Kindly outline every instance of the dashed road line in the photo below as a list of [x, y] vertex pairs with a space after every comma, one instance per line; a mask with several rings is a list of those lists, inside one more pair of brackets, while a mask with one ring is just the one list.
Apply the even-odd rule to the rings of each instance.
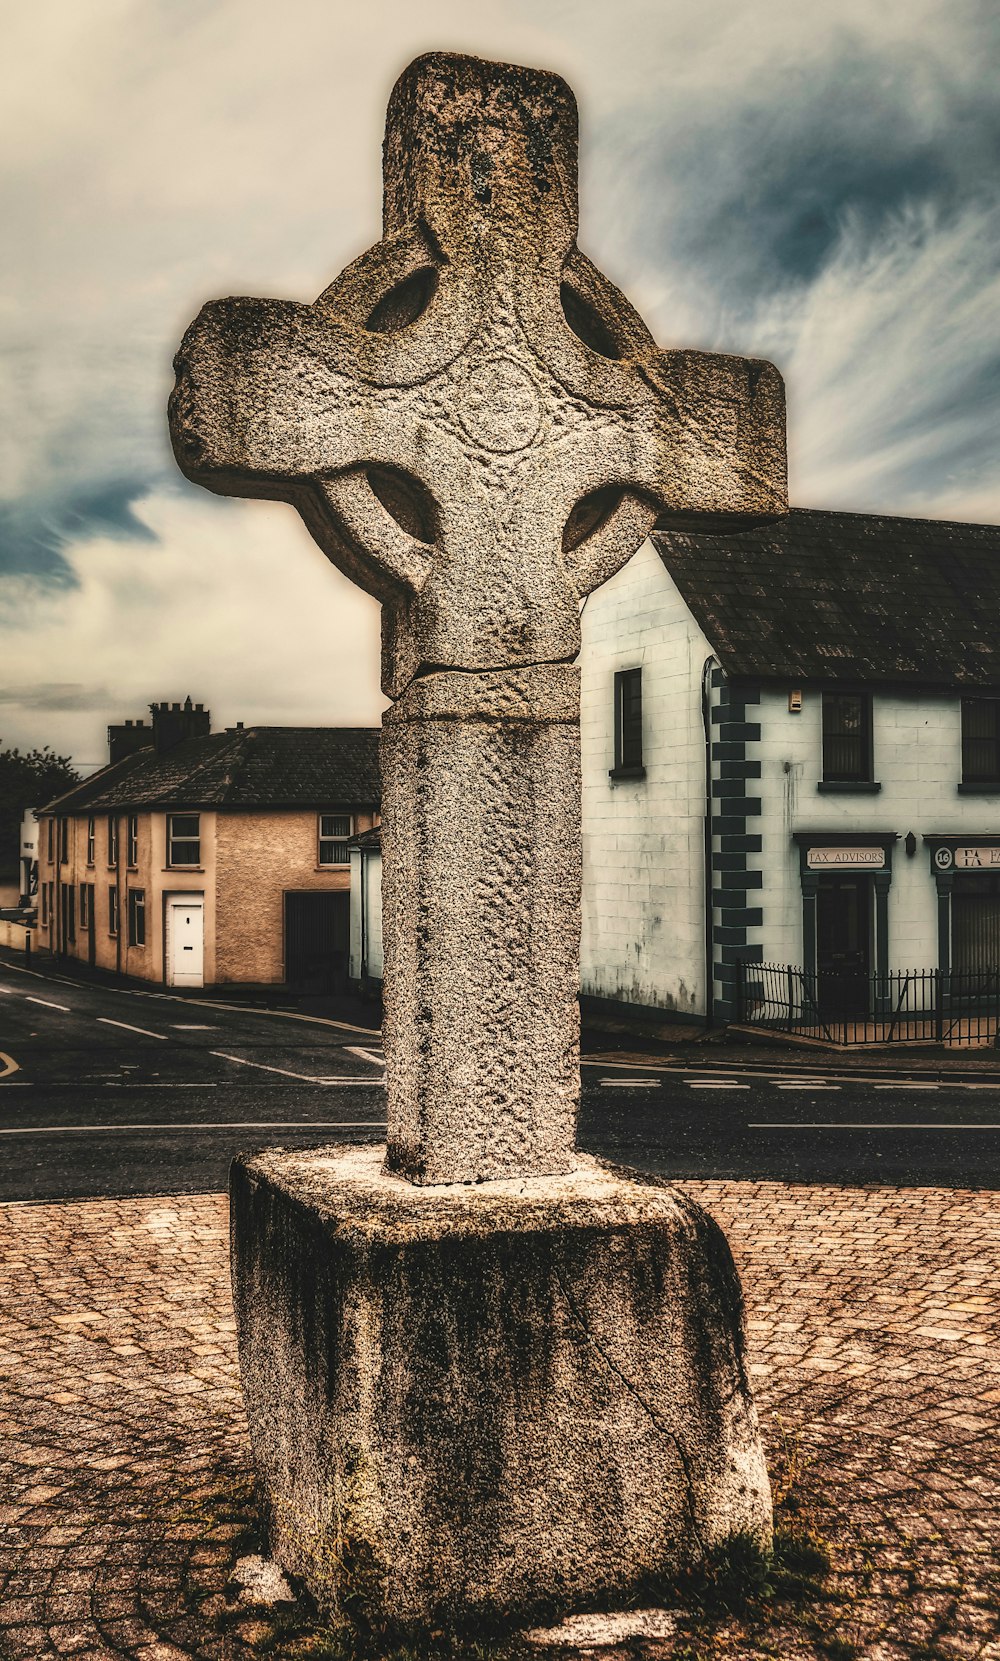
[[143, 1029], [136, 1026], [109, 1018], [100, 1016], [95, 1019], [100, 1023], [109, 1025], [162, 1041], [168, 1041], [167, 1035], [152, 1031], [148, 1029]]
[[838, 1091], [842, 1088], [839, 1084], [806, 1082], [802, 1083], [776, 1082], [774, 1088], [787, 1091], [808, 1091], [812, 1092], [825, 1091]]
[[713, 1089], [749, 1090], [750, 1085], [732, 1080], [693, 1080], [689, 1079], [684, 1081], [689, 1088], [698, 1090]]
[[641, 1078], [602, 1078], [598, 1081], [601, 1086], [616, 1088], [656, 1089], [660, 1088], [661, 1081], [657, 1079]]
[[876, 1090], [918, 1090], [937, 1091], [941, 1085], [937, 1082], [906, 1080], [908, 1081], [890, 1081], [877, 1083], [872, 1087]]
[[62, 1012], [72, 1012], [70, 1006], [65, 1006], [50, 1000], [43, 999], [27, 995], [26, 1001], [49, 1008], [58, 1010]]
[[385, 1065], [384, 1055], [376, 1054], [371, 1050], [363, 1047], [347, 1045], [344, 1049], [346, 1053], [352, 1054], [374, 1065], [381, 1067]]
[[187, 1031], [206, 1031], [217, 1030], [216, 1026], [212, 1024], [196, 1023], [171, 1023], [172, 1030]]

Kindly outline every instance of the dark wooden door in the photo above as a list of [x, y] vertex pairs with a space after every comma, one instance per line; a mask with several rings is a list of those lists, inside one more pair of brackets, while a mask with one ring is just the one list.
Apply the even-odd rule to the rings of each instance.
[[817, 960], [820, 1008], [824, 1015], [857, 1018], [868, 1014], [871, 961], [871, 881], [866, 875], [821, 876], [817, 898]]
[[348, 892], [336, 893], [285, 892], [285, 978], [287, 986], [299, 993], [316, 995], [343, 991], [346, 987], [348, 966], [350, 897]]

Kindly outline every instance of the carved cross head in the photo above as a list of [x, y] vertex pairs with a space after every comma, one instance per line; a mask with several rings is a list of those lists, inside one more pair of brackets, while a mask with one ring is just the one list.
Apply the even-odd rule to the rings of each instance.
[[478, 670], [569, 660], [580, 650], [579, 600], [625, 563], [663, 512], [691, 528], [753, 520], [786, 509], [783, 387], [776, 369], [762, 361], [685, 351], [660, 351], [628, 300], [577, 250], [577, 120], [574, 96], [557, 75], [462, 56], [430, 54], [409, 65], [391, 94], [384, 143], [384, 239], [349, 267], [313, 304], [231, 298], [206, 305], [181, 343], [169, 418], [175, 453], [185, 475], [219, 493], [293, 502], [326, 555], [383, 604], [383, 686], [395, 698], [424, 667]]

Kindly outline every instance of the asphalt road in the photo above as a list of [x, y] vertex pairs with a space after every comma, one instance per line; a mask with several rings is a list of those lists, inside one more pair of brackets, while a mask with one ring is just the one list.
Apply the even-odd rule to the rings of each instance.
[[[106, 987], [24, 970], [4, 962], [0, 964], [0, 1200], [24, 1200], [220, 1190], [234, 1154], [256, 1147], [380, 1139], [384, 1132], [383, 1056], [378, 1031], [283, 1012], [225, 1006], [212, 1000]], [[835, 1063], [729, 1065], [717, 1055], [668, 1058], [647, 1066], [606, 1058], [584, 1062], [580, 1141], [589, 1151], [674, 1177], [776, 1179], [797, 1182], [1000, 1186], [1000, 1083], [956, 1071], [941, 1079], [838, 1072]]]

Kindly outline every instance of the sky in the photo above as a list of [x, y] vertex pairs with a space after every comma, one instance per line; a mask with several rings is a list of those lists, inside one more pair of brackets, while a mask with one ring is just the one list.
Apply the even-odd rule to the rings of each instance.
[[217, 499], [182, 479], [170, 455], [165, 416], [173, 351], [203, 301], [233, 293], [310, 301], [380, 233], [380, 146], [386, 99], [397, 74], [420, 51], [454, 49], [555, 70], [567, 77], [581, 106], [581, 247], [636, 303], [660, 344], [768, 356], [787, 380], [791, 501], [800, 506], [1000, 522], [1000, 104], [995, 89], [1000, 13], [993, 0], [761, 0], [502, 0], [86, 0], [7, 0], [0, 86], [0, 355], [0, 747], [50, 744], [86, 771], [106, 760], [106, 725], [187, 695], [210, 706], [214, 724], [373, 724], [379, 717], [378, 607], [325, 560], [287, 505]]

